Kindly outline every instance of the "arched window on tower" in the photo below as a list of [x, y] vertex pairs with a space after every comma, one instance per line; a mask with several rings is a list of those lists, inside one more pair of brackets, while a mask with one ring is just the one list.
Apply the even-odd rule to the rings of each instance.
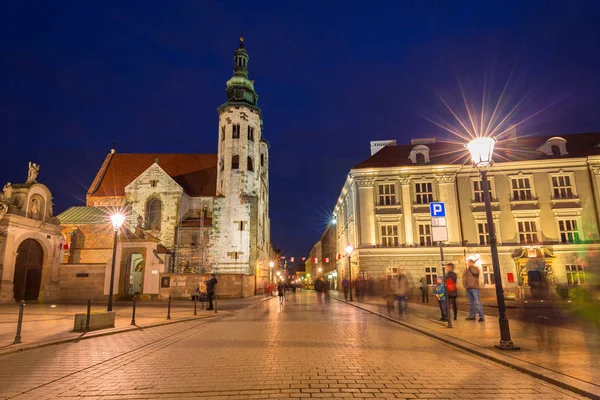
[[416, 153], [416, 163], [419, 164], [425, 164], [425, 155], [422, 153]]
[[254, 141], [254, 128], [250, 126], [248, 126], [248, 140], [253, 141]]
[[232, 138], [235, 139], [239, 139], [240, 137], [240, 125], [238, 124], [233, 124], [232, 129]]
[[224, 158], [225, 157], [221, 156], [220, 161], [220, 170], [223, 171], [225, 166], [224, 165]]
[[226, 130], [225, 126], [222, 126], [221, 129], [221, 141], [224, 141], [225, 139], [225, 130]]
[[559, 146], [555, 145], [552, 145], [551, 147], [552, 155], [555, 156], [561, 156], [561, 152]]
[[232, 170], [235, 170], [239, 169], [239, 155], [233, 155], [232, 158], [232, 167], [231, 165]]
[[261, 167], [264, 167], [265, 162], [265, 158], [263, 153], [262, 155], [261, 153], [260, 160]]
[[254, 171], [253, 161], [252, 157], [248, 156], [247, 159], [247, 170], [250, 171]]
[[160, 199], [156, 198], [153, 198], [148, 201], [146, 209], [146, 219], [145, 217], [146, 225], [146, 229], [160, 230], [161, 220], [162, 203]]

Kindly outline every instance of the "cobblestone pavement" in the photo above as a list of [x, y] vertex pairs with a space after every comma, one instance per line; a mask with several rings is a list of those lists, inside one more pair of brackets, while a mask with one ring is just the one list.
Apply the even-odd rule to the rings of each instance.
[[184, 322], [156, 328], [47, 347], [0, 357], [0, 399], [220, 399], [314, 398], [493, 399], [570, 399], [582, 397], [513, 370], [460, 351], [369, 313], [337, 301], [319, 305], [314, 291], [289, 294], [283, 307], [273, 300], [209, 320]]

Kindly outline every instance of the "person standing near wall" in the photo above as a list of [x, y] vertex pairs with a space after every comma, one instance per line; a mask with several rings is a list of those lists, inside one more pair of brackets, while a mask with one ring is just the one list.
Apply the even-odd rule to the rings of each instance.
[[211, 276], [206, 282], [207, 290], [207, 294], [209, 306], [206, 310], [213, 310], [213, 300], [215, 292], [216, 286], [218, 282], [215, 274], [211, 274]]

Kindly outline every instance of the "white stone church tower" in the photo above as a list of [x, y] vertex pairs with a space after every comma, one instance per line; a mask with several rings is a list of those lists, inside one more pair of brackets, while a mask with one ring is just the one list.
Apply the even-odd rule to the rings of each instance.
[[228, 80], [226, 89], [227, 101], [219, 107], [217, 194], [213, 212], [214, 224], [213, 237], [216, 251], [213, 270], [222, 273], [251, 273], [256, 269], [255, 260], [268, 257], [270, 232], [269, 221], [268, 151], [269, 145], [262, 135], [263, 120], [261, 110], [257, 107], [258, 96], [254, 89], [254, 82], [248, 78], [248, 65], [249, 57], [244, 47], [242, 37], [240, 43], [234, 54], [234, 76]]

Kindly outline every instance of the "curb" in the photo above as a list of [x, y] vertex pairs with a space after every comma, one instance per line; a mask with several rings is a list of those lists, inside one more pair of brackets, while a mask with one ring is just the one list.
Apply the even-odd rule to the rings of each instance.
[[[334, 296], [330, 296], [338, 301], [370, 313], [429, 337], [467, 352], [508, 367], [536, 378], [547, 382], [580, 395], [596, 400], [600, 400], [600, 395], [594, 393], [582, 388], [554, 378], [549, 377], [541, 373], [536, 372], [531, 369], [525, 367], [501, 358], [483, 351], [464, 345], [443, 337], [426, 329], [418, 327], [410, 323], [392, 318], [380, 313], [350, 302], [341, 299]], [[528, 363], [526, 360], [522, 363]], [[576, 378], [568, 378], [576, 380]]]
[[[136, 331], [173, 324], [198, 320], [203, 320], [223, 316], [231, 315], [240, 310], [236, 310], [222, 314], [215, 314], [202, 316], [190, 317], [181, 319], [155, 323], [144, 325], [114, 329], [109, 331], [100, 331], [86, 335], [84, 332], [80, 337], [68, 338], [50, 342], [44, 342], [40, 343], [13, 349], [5, 352], [0, 352], [0, 357], [11, 354], [57, 345], [68, 343], [77, 342], [84, 340], [111, 335]], [[241, 309], [242, 310], [262, 303], [275, 297], [268, 297]]]

